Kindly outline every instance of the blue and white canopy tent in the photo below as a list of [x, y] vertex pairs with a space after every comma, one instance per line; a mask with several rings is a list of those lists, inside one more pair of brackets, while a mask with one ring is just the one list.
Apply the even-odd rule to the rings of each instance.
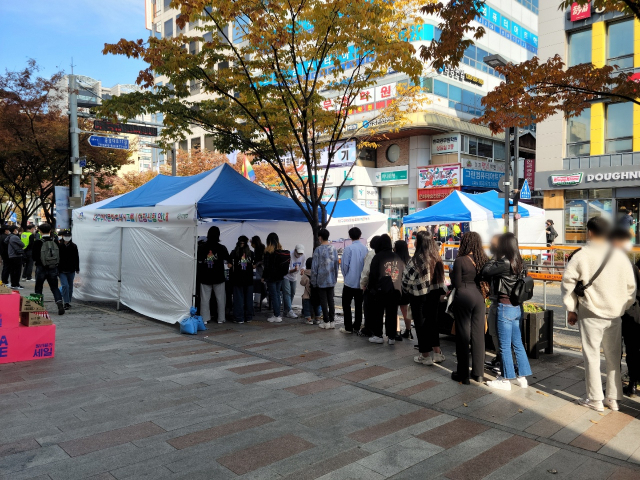
[[376, 235], [380, 235], [387, 232], [387, 228], [388, 216], [380, 212], [363, 207], [359, 205], [351, 199], [346, 199], [335, 202], [328, 202], [326, 206], [327, 215], [331, 214], [332, 210], [335, 204], [335, 209], [327, 227], [330, 233], [330, 240], [349, 239], [348, 232], [351, 227], [358, 227], [362, 232], [362, 239], [367, 241], [372, 237]]
[[[470, 229], [479, 233], [482, 237], [484, 242], [488, 242], [493, 234], [502, 233], [503, 227], [504, 199], [498, 197], [498, 192], [494, 191], [485, 192], [480, 194], [469, 194], [458, 191], [454, 191], [446, 198], [428, 208], [404, 217], [403, 223], [408, 226], [431, 225], [469, 222]], [[518, 240], [521, 245], [539, 245], [546, 244], [545, 223], [545, 210], [523, 203], [519, 203], [519, 210], [520, 214]], [[511, 214], [511, 227], [513, 227], [513, 212]]]
[[221, 242], [231, 250], [235, 245], [239, 235], [259, 235], [263, 241], [268, 233], [276, 232], [285, 248], [292, 249], [299, 242], [311, 249], [313, 245], [312, 232], [305, 216], [293, 200], [262, 188], [245, 179], [229, 166], [225, 164], [213, 170], [189, 177], [173, 177], [160, 175], [134, 191], [74, 210], [73, 215], [73, 237], [79, 248], [82, 282], [74, 294], [80, 300], [121, 302], [137, 312], [168, 323], [176, 323], [188, 313], [194, 295], [196, 266], [195, 255], [198, 234], [204, 235], [213, 223], [221, 228]]

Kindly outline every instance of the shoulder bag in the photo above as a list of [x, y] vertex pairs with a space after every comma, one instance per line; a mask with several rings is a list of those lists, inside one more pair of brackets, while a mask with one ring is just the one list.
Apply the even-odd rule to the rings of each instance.
[[577, 282], [573, 292], [579, 297], [584, 297], [586, 289], [589, 288], [598, 277], [601, 273], [608, 262], [613, 252], [614, 247], [610, 246], [609, 250], [606, 255], [602, 263], [598, 269], [594, 274], [587, 284], [583, 284], [581, 280]]

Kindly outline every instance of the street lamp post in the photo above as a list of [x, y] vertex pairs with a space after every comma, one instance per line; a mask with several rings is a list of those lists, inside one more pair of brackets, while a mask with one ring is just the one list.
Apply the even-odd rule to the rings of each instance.
[[[504, 227], [505, 233], [509, 231], [509, 200], [511, 192], [511, 150], [510, 141], [511, 127], [505, 127], [505, 186]], [[509, 63], [500, 54], [495, 54], [483, 57], [483, 62], [492, 68], [503, 67]], [[514, 128], [515, 149], [516, 155], [514, 174], [515, 182], [515, 191], [518, 186], [517, 165], [517, 155], [518, 150], [517, 145], [517, 133], [518, 129]], [[514, 199], [514, 233], [517, 237], [517, 221], [516, 217], [517, 209], [517, 204]], [[509, 82], [506, 76], [504, 81]]]

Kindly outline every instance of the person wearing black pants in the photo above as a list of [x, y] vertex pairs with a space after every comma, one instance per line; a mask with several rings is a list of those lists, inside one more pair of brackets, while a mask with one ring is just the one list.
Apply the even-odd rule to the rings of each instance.
[[383, 314], [385, 318], [384, 322], [389, 345], [394, 345], [397, 332], [397, 312], [402, 290], [402, 276], [405, 268], [405, 264], [400, 257], [393, 251], [390, 237], [385, 234], [380, 237], [376, 254], [371, 263], [368, 284], [368, 293], [373, 296], [373, 320], [370, 326], [373, 336], [368, 339], [370, 343], [383, 344]]
[[486, 310], [485, 301], [479, 287], [480, 272], [487, 260], [486, 255], [483, 250], [480, 235], [476, 232], [470, 232], [463, 237], [451, 274], [452, 285], [455, 289], [455, 296], [451, 306], [454, 315], [455, 325], [457, 363], [457, 371], [452, 373], [452, 379], [466, 385], [469, 385], [469, 346], [471, 342], [472, 364], [471, 378], [479, 383], [483, 382], [485, 347], [484, 337], [485, 333], [485, 316]]

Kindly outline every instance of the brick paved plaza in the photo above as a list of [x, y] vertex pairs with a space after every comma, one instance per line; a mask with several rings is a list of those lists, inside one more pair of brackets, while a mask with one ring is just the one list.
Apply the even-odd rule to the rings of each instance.
[[640, 478], [640, 403], [625, 398], [619, 412], [596, 413], [573, 403], [585, 390], [581, 354], [564, 350], [532, 362], [535, 383], [525, 390], [515, 386], [510, 392], [491, 391], [485, 386], [456, 384], [448, 377], [455, 364], [454, 343], [443, 338], [443, 349], [447, 359], [443, 366], [427, 367], [413, 363], [413, 342], [371, 346], [365, 339], [286, 320], [283, 324], [268, 324], [262, 315], [249, 325], [214, 324], [197, 336], [178, 335], [177, 328], [150, 320], [131, 312], [116, 312], [111, 306], [77, 305], [64, 316], [54, 318], [58, 326], [56, 359], [0, 366], [0, 478], [5, 479], [216, 479], [448, 479], [452, 480], [565, 478], [627, 480]]

